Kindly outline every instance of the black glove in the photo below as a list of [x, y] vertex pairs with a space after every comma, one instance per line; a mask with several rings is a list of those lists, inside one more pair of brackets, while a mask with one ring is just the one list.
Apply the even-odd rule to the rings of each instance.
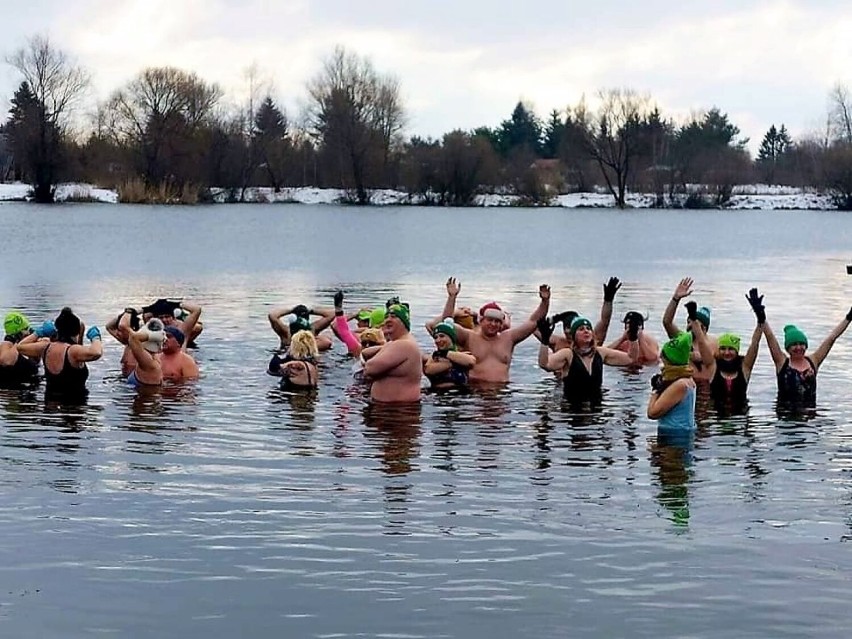
[[693, 301], [685, 303], [685, 307], [687, 311], [688, 320], [693, 321], [696, 319], [697, 309], [697, 303]]
[[386, 301], [386, 309], [389, 309], [392, 305], [397, 305], [401, 304], [399, 296], [393, 296]]
[[659, 372], [658, 374], [653, 375], [650, 381], [651, 387], [653, 391], [660, 392], [664, 389], [664, 384], [662, 376]]
[[615, 296], [617, 292], [621, 287], [621, 281], [616, 277], [610, 277], [607, 283], [603, 285], [604, 293], [604, 302], [613, 302]]
[[570, 324], [579, 314], [575, 311], [565, 311], [554, 315], [551, 317], [550, 322], [553, 326], [554, 325], [561, 322], [564, 325], [570, 326]]
[[548, 345], [553, 332], [553, 325], [549, 322], [547, 318], [543, 318], [537, 321], [536, 326], [539, 332], [541, 337], [541, 341], [543, 345]]
[[[129, 324], [134, 331], [139, 330], [141, 324], [139, 314], [135, 308], [129, 307], [124, 309], [124, 313], [130, 314]], [[119, 322], [121, 317], [119, 316]]]
[[293, 308], [293, 313], [296, 317], [304, 319], [310, 319], [310, 311], [305, 305], [301, 304]]
[[766, 320], [765, 308], [762, 301], [764, 296], [758, 294], [758, 288], [752, 288], [746, 297], [756, 317], [758, 324], [763, 324]]
[[850, 308], [850, 310], [846, 315], [846, 320], [850, 322], [852, 322], [852, 308]]
[[447, 358], [448, 350], [440, 349], [442, 350], [438, 350], [434, 351], [432, 355], [432, 359], [437, 361], [438, 360]]
[[628, 321], [628, 337], [629, 341], [634, 341], [638, 340], [638, 334], [640, 327], [640, 323], [638, 319], [639, 318], [631, 317]]
[[334, 306], [337, 308], [343, 307], [342, 306], [344, 298], [344, 294], [342, 290], [338, 290], [334, 295], [333, 300]]

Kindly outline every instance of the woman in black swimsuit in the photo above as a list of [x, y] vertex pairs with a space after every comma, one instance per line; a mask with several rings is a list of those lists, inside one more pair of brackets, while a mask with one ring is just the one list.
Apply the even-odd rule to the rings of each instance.
[[280, 386], [281, 390], [298, 390], [313, 389], [317, 387], [318, 375], [316, 360], [318, 353], [316, 338], [310, 330], [300, 330], [292, 336], [286, 357], [281, 361], [280, 368], [281, 379]]

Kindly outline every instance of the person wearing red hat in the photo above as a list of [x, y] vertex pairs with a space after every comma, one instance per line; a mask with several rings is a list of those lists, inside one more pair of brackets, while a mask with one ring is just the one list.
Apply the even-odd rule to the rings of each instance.
[[[470, 382], [482, 382], [501, 383], [509, 381], [509, 370], [515, 346], [533, 334], [538, 321], [545, 318], [549, 309], [550, 287], [543, 283], [539, 288], [540, 303], [527, 320], [511, 328], [505, 329], [506, 312], [495, 302], [490, 302], [479, 308], [479, 325], [473, 330], [466, 329], [460, 325], [456, 326], [457, 339], [459, 347], [470, 352], [476, 359], [476, 363], [471, 370], [469, 376]], [[454, 317], [455, 303], [461, 287], [459, 281], [452, 277], [446, 282], [447, 298], [443, 313], [443, 317]]]

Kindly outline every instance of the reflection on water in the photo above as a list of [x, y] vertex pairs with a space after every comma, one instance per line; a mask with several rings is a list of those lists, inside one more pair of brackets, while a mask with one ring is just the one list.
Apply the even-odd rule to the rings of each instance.
[[[554, 311], [570, 307], [593, 317], [600, 304], [600, 283], [615, 273], [625, 280], [614, 315], [635, 307], [651, 314], [647, 329], [662, 337], [658, 319], [679, 277], [694, 276], [697, 301], [713, 308], [714, 329], [749, 334], [754, 320], [741, 295], [759, 284], [774, 324], [797, 321], [819, 340], [848, 309], [846, 217], [785, 212], [770, 226], [760, 212], [742, 213], [729, 247], [695, 245], [696, 257], [677, 262], [635, 249], [672, 239], [671, 213], [524, 211], [552, 229], [567, 228], [579, 214], [591, 230], [582, 240], [567, 233], [542, 240], [538, 224], [510, 225], [520, 211], [365, 211], [304, 207], [133, 209], [140, 228], [101, 207], [61, 207], [73, 233], [109, 232], [121, 250], [104, 246], [98, 263], [129, 266], [91, 271], [93, 255], [68, 242], [67, 270], [48, 269], [52, 211], [26, 208], [41, 235], [4, 245], [8, 266], [0, 276], [5, 302], [40, 322], [70, 302], [88, 324], [103, 324], [118, 308], [180, 294], [204, 304], [205, 331], [194, 354], [202, 370], [200, 381], [138, 392], [120, 378], [120, 347], [107, 337], [104, 359], [90, 365], [90, 396], [80, 407], [46, 403], [42, 387], [0, 392], [1, 627], [5, 636], [70, 636], [108, 633], [137, 636], [365, 636], [414, 637], [560, 636], [568, 626], [579, 636], [718, 636], [720, 627], [737, 636], [843, 636], [847, 615], [849, 558], [842, 543], [852, 538], [852, 447], [849, 442], [852, 335], [842, 337], [821, 369], [818, 403], [813, 410], [792, 413], [775, 406], [773, 363], [763, 349], [754, 370], [746, 414], [728, 414], [699, 397], [696, 436], [681, 442], [662, 436], [645, 416], [651, 371], [605, 370], [604, 402], [592, 411], [565, 405], [556, 380], [536, 367], [536, 344], [524, 341], [516, 350], [511, 383], [466, 392], [425, 393], [420, 404], [404, 407], [370, 405], [365, 387], [355, 384], [342, 346], [322, 356], [316, 392], [282, 392], [264, 370], [275, 340], [264, 318], [271, 307], [291, 303], [327, 304], [341, 285], [352, 308], [376, 305], [395, 293], [412, 302], [414, 333], [425, 351], [433, 345], [419, 326], [442, 310], [446, 276], [461, 277], [463, 303], [475, 306], [495, 298], [521, 319], [536, 306], [538, 282], [552, 283]], [[168, 219], [181, 243], [166, 234], [156, 262], [123, 236]], [[796, 268], [779, 274], [777, 256], [806, 255]], [[690, 225], [715, 224], [723, 214], [694, 212]], [[352, 245], [385, 259], [353, 261]], [[825, 228], [826, 246], [813, 246], [811, 228]], [[302, 235], [282, 232], [298, 221]], [[0, 217], [21, 214], [3, 204]]]

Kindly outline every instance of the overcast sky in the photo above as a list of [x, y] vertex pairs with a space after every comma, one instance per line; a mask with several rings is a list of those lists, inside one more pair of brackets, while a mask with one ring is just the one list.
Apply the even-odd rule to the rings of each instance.
[[[681, 121], [696, 111], [718, 105], [756, 146], [770, 124], [785, 124], [795, 137], [820, 129], [825, 120], [828, 91], [837, 81], [852, 86], [852, 2], [835, 0], [695, 1], [647, 0], [539, 1], [469, 0], [137, 0], [0, 0], [0, 45], [7, 56], [34, 34], [45, 34], [92, 72], [94, 83], [91, 103], [118, 88], [147, 66], [170, 65], [197, 72], [203, 79], [218, 82], [235, 102], [246, 92], [245, 69], [256, 63], [261, 76], [274, 82], [273, 95], [294, 118], [304, 97], [304, 85], [338, 43], [371, 59], [377, 70], [398, 76], [409, 117], [408, 133], [434, 137], [456, 128], [495, 126], [508, 117], [519, 99], [529, 103], [543, 117], [603, 88], [628, 87], [651, 95], [665, 114]], [[0, 105], [5, 113], [19, 79], [12, 68], [4, 64], [0, 70]]]

